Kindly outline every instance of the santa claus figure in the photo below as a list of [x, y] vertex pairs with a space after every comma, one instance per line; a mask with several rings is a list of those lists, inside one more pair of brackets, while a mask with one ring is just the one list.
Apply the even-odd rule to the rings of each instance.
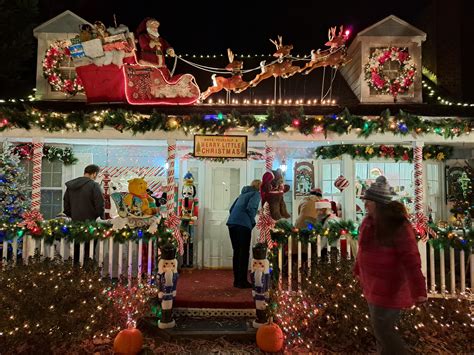
[[160, 36], [158, 30], [160, 23], [155, 19], [151, 18], [147, 18], [142, 21], [137, 30], [137, 36], [139, 45], [141, 50], [138, 54], [139, 60], [141, 64], [153, 65], [154, 66], [161, 69], [165, 77], [169, 79], [170, 75], [165, 62], [165, 53], [173, 57], [175, 56], [174, 50], [165, 39]]

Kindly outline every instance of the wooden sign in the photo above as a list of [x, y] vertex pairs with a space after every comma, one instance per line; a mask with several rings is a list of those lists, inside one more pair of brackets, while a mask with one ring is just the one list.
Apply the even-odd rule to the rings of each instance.
[[242, 159], [247, 159], [247, 136], [229, 135], [194, 135], [194, 157], [203, 158], [219, 158]]

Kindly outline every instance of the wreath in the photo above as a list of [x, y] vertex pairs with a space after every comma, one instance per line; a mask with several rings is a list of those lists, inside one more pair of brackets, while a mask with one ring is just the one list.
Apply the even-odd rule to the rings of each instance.
[[60, 69], [60, 63], [67, 58], [70, 57], [70, 52], [65, 41], [56, 41], [51, 44], [46, 52], [43, 62], [43, 75], [54, 90], [62, 92], [72, 96], [76, 95], [79, 92], [83, 92], [83, 88], [81, 80], [77, 77], [73, 79], [63, 79]]
[[[416, 72], [416, 67], [411, 57], [408, 52], [408, 48], [391, 47], [389, 48], [378, 48], [370, 55], [369, 60], [365, 67], [365, 78], [370, 87], [374, 89], [378, 92], [391, 94], [396, 102], [397, 95], [404, 93], [413, 85]], [[389, 78], [383, 71], [383, 66], [388, 61], [394, 61], [399, 63], [400, 67], [398, 72], [395, 78]]]

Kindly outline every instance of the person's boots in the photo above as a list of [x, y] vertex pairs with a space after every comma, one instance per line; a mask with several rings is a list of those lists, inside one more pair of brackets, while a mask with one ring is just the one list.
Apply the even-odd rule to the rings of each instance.
[[161, 319], [158, 325], [160, 329], [167, 329], [172, 328], [175, 326], [175, 322], [172, 318], [172, 309], [163, 309], [162, 312]]

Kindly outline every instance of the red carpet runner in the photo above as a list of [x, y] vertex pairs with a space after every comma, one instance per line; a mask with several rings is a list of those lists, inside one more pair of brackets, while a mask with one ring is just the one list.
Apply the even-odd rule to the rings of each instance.
[[250, 309], [255, 307], [251, 294], [251, 289], [239, 289], [233, 287], [233, 272], [230, 270], [194, 270], [184, 271], [182, 270], [179, 276], [177, 290], [177, 295], [174, 303], [174, 307], [189, 308], [213, 308], [236, 309]]

